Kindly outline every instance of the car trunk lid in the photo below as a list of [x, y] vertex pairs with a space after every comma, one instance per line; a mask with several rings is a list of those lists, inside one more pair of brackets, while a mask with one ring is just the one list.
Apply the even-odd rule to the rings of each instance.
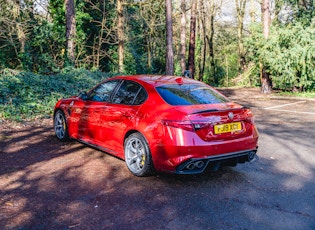
[[191, 122], [193, 129], [200, 138], [205, 141], [228, 139], [250, 135], [252, 128], [253, 120], [253, 116], [249, 108], [247, 108], [232, 102], [227, 103], [209, 105], [191, 106], [176, 107], [177, 110], [187, 114], [187, 121]]

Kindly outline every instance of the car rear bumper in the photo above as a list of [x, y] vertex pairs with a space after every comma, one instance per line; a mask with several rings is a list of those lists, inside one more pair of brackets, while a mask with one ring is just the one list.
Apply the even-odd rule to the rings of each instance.
[[196, 174], [204, 172], [206, 168], [210, 168], [211, 170], [215, 171], [222, 165], [234, 166], [239, 163], [252, 162], [259, 158], [256, 154], [257, 150], [257, 147], [256, 149], [237, 152], [226, 154], [212, 156], [201, 158], [192, 158], [182, 163], [175, 168], [175, 173], [180, 174]]
[[239, 163], [249, 162], [256, 158], [258, 136], [256, 132], [251, 135], [246, 137], [228, 140], [223, 140], [206, 142], [195, 136], [191, 138], [184, 138], [183, 141], [175, 142], [179, 139], [174, 138], [175, 141], [172, 141], [151, 145], [151, 149], [153, 164], [156, 170], [159, 171], [169, 172], [181, 174], [193, 174], [202, 173], [207, 168], [211, 167], [215, 170], [221, 165], [235, 165]]

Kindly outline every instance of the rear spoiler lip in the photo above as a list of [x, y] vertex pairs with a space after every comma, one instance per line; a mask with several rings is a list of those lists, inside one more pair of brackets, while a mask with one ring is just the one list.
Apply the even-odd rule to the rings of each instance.
[[221, 110], [215, 109], [213, 109], [198, 111], [190, 114], [197, 114], [206, 113], [217, 112], [230, 111], [242, 109], [250, 109], [250, 107], [242, 106], [244, 107], [236, 108], [230, 108]]

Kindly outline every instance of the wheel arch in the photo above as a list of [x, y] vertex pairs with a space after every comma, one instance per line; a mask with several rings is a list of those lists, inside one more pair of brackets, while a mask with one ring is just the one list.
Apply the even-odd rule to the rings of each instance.
[[149, 147], [149, 143], [148, 140], [144, 134], [138, 130], [134, 129], [132, 129], [128, 131], [125, 135], [123, 141], [123, 148], [125, 145], [125, 141], [128, 137], [134, 133], [139, 133], [143, 136], [146, 141]]
[[58, 107], [57, 106], [54, 110], [53, 115], [53, 120], [55, 123], [55, 116], [58, 111], [61, 111], [65, 116], [66, 118], [66, 113], [65, 112], [62, 108]]
[[67, 111], [65, 106], [58, 106], [57, 108], [57, 105], [54, 109], [53, 116], [54, 116], [56, 112], [60, 110], [61, 111], [65, 114], [66, 118], [69, 114], [68, 111]]
[[125, 141], [128, 137], [134, 133], [138, 133], [142, 135], [144, 138], [147, 144], [153, 159], [156, 157], [157, 151], [156, 146], [158, 146], [160, 142], [160, 138], [157, 138], [161, 132], [161, 130], [158, 132], [157, 133], [158, 127], [156, 127], [153, 129], [147, 129], [148, 126], [150, 126], [150, 124], [148, 124], [140, 126], [137, 128], [134, 127], [126, 132], [124, 137], [122, 141], [123, 142], [122, 145], [124, 150], [125, 145]]

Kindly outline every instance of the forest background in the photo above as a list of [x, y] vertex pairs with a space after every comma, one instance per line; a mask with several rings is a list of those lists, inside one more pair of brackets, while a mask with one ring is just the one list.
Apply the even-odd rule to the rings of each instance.
[[51, 113], [55, 102], [58, 98], [75, 94], [90, 87], [102, 79], [119, 74], [163, 74], [182, 75], [187, 68], [193, 77], [214, 86], [261, 86], [263, 92], [270, 92], [273, 88], [285, 91], [315, 91], [315, 25], [313, 0], [146, 0], [0, 0], [0, 118], [22, 119]]

